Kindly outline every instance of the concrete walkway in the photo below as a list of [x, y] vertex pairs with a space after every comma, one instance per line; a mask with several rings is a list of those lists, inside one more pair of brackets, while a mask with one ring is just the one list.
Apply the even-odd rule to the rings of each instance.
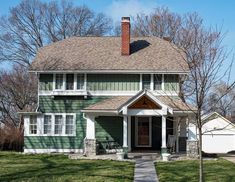
[[234, 163], [235, 163], [235, 154], [228, 154], [223, 157], [223, 158]]
[[136, 159], [135, 169], [134, 174], [134, 182], [159, 182], [156, 172], [153, 160], [149, 159]]

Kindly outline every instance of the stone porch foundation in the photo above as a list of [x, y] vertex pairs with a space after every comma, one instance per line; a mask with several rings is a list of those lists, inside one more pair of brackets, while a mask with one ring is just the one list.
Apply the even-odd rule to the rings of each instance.
[[86, 139], [85, 137], [84, 142], [84, 152], [85, 150], [84, 154], [87, 156], [95, 156], [96, 154], [96, 139]]
[[195, 141], [187, 140], [187, 149], [186, 147], [187, 152], [187, 156], [193, 158], [197, 158], [198, 156], [198, 141]]

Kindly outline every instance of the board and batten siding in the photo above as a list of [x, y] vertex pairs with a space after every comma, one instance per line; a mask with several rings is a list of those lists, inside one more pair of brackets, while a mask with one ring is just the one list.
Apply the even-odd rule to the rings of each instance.
[[24, 139], [24, 148], [27, 149], [82, 149], [83, 147], [83, 141], [85, 137], [86, 133], [86, 122], [80, 110], [90, 105], [103, 100], [103, 99], [107, 99], [107, 97], [95, 97], [84, 99], [84, 97], [78, 97], [74, 96], [68, 97], [56, 97], [52, 98], [51, 96], [40, 96], [39, 99], [39, 108], [42, 113], [76, 113], [76, 136], [25, 136]]
[[[87, 90], [90, 91], [138, 91], [141, 89], [140, 86], [140, 75], [138, 74], [87, 74]], [[179, 75], [171, 74], [165, 74], [164, 77], [164, 90], [167, 91], [179, 91]], [[40, 74], [39, 77], [39, 90], [44, 91], [52, 91], [53, 89], [53, 74]]]
[[93, 91], [138, 91], [139, 89], [140, 75], [132, 74], [88, 74], [87, 77], [87, 89]]
[[95, 135], [96, 139], [100, 144], [103, 149], [106, 149], [107, 141], [113, 141], [117, 143], [121, 147], [123, 144], [123, 117], [115, 116], [102, 116], [95, 118], [96, 123], [95, 124]]

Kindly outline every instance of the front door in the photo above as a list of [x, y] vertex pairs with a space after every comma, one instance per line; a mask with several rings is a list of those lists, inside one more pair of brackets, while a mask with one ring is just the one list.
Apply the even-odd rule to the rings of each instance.
[[149, 117], [137, 117], [136, 120], [137, 118], [136, 131], [136, 146], [139, 147], [151, 147], [151, 118]]

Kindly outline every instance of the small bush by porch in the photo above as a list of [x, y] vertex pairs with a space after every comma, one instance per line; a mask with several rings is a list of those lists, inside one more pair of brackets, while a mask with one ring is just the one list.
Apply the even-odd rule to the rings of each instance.
[[57, 155], [39, 154], [35, 155], [27, 154], [21, 154], [5, 152], [1, 152], [0, 155], [0, 181], [51, 181], [49, 182], [57, 181], [61, 182], [66, 181], [133, 181], [134, 169], [134, 163], [126, 162], [121, 162], [106, 160], [71, 160], [65, 155]]
[[[164, 162], [159, 162], [156, 164], [156, 168], [159, 179], [162, 182], [174, 181], [175, 182], [183, 182], [188, 181], [193, 182], [197, 182], [199, 178], [198, 170], [199, 162], [198, 160], [182, 160], [184, 161]], [[228, 182], [235, 181], [235, 164], [226, 160], [222, 159], [217, 159], [219, 160], [212, 160], [204, 161], [205, 179], [205, 181], [210, 182], [219, 181], [224, 182]]]

